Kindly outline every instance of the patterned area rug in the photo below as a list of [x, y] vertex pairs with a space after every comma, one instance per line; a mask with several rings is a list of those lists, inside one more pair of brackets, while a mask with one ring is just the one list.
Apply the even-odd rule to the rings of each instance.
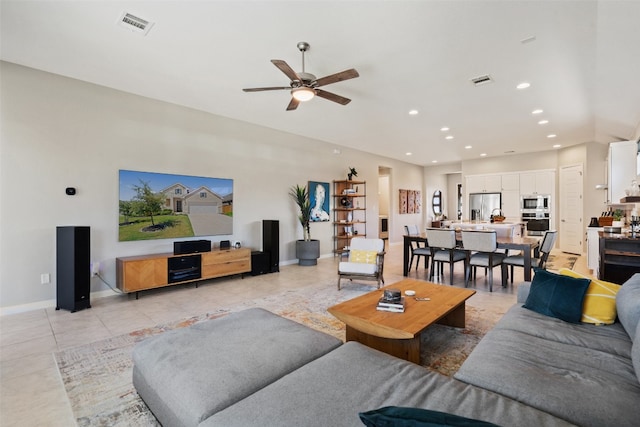
[[569, 254], [560, 252], [560, 253], [549, 254], [546, 264], [546, 269], [558, 271], [562, 268], [572, 269], [578, 259], [578, 255]]
[[[137, 394], [132, 383], [132, 368], [131, 351], [136, 343], [146, 338], [170, 330], [221, 317], [229, 313], [252, 307], [262, 307], [280, 315], [345, 340], [345, 325], [329, 314], [325, 309], [339, 302], [353, 298], [371, 290], [370, 286], [350, 284], [338, 292], [333, 281], [325, 287], [285, 292], [190, 318], [156, 326], [59, 352], [55, 356], [73, 411], [79, 426], [153, 426], [158, 424], [154, 417]], [[466, 305], [467, 327], [463, 329], [434, 325], [421, 334], [422, 344], [421, 365], [451, 377], [487, 331], [491, 329], [503, 314]]]

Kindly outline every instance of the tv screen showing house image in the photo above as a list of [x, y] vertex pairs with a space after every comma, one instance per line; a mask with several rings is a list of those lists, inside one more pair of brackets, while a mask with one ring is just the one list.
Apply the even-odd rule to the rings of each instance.
[[203, 177], [124, 170], [119, 170], [119, 241], [130, 241], [156, 239], [168, 239], [201, 236], [233, 235], [233, 179]]

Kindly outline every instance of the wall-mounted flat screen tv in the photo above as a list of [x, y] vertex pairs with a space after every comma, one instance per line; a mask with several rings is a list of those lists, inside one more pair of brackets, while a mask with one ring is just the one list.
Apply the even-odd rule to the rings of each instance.
[[124, 170], [119, 170], [119, 241], [130, 241], [156, 239], [168, 239], [201, 236], [233, 235], [233, 179], [215, 178]]

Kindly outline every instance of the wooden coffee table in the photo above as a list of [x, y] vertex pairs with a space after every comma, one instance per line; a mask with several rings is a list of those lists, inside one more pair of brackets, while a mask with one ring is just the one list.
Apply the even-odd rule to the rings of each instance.
[[[420, 333], [432, 324], [437, 323], [461, 328], [465, 327], [465, 301], [475, 294], [474, 290], [459, 288], [412, 279], [404, 280], [328, 308], [328, 312], [346, 324], [346, 340], [359, 342], [370, 347], [417, 364], [420, 364]], [[416, 290], [416, 297], [428, 297], [431, 301], [418, 301], [413, 297], [405, 296], [406, 304], [404, 313], [378, 311], [376, 308], [378, 300], [382, 297], [383, 289], [392, 288], [401, 290], [403, 295], [406, 290]]]

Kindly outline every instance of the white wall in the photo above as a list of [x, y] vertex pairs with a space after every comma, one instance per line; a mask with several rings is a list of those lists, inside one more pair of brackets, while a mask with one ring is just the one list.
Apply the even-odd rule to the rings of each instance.
[[[306, 184], [309, 180], [329, 182], [345, 178], [349, 166], [357, 167], [358, 179], [367, 180], [368, 235], [377, 235], [378, 193], [378, 166], [391, 167], [392, 195], [400, 188], [422, 188], [424, 168], [342, 147], [340, 155], [333, 155], [334, 145], [273, 130], [7, 63], [0, 62], [2, 108], [0, 115], [0, 308], [51, 305], [55, 297], [55, 227], [61, 225], [87, 225], [91, 227], [91, 259], [102, 263], [103, 274], [109, 282], [115, 283], [115, 257], [172, 251], [173, 240], [118, 242], [118, 173], [121, 169], [226, 178], [234, 179], [234, 236], [215, 236], [212, 240], [240, 240], [246, 246], [261, 250], [261, 219], [280, 220], [281, 262], [292, 262], [295, 257], [294, 241], [303, 235], [296, 216], [296, 207], [287, 195], [293, 184]], [[312, 237], [320, 240], [322, 255], [330, 256], [333, 246], [331, 222], [312, 224]], [[392, 198], [392, 221], [397, 223], [398, 202]], [[41, 273], [51, 273], [52, 284], [40, 284]], [[78, 193], [73, 197], [65, 195], [65, 187], [77, 187]], [[94, 280], [91, 291], [106, 290], [105, 286]]]

